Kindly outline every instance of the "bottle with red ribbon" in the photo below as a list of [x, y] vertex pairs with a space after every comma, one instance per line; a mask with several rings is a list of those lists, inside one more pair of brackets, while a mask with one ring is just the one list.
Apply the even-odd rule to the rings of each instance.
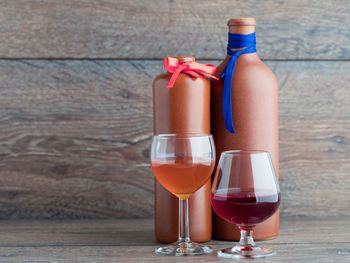
[[[216, 70], [215, 66], [208, 64], [206, 65], [195, 62], [194, 57], [169, 57], [164, 59], [164, 66], [167, 72], [156, 77], [153, 83], [154, 128], [154, 134], [186, 134], [199, 135], [210, 134], [210, 82], [208, 77], [215, 78]], [[175, 242], [178, 236], [178, 201], [176, 197], [169, 192], [155, 180], [155, 235], [157, 240], [164, 243]], [[206, 184], [193, 195], [189, 200], [190, 235], [192, 240], [196, 242], [204, 242], [210, 240], [212, 232], [212, 213], [210, 199], [211, 184], [209, 180]]]

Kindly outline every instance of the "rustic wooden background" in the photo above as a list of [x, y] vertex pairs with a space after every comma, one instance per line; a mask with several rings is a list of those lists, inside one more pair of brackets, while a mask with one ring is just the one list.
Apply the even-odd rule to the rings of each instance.
[[86, 0], [77, 1], [39, 0], [0, 1], [0, 219], [65, 219], [88, 218], [147, 218], [153, 216], [153, 179], [148, 162], [148, 150], [152, 134], [152, 100], [151, 87], [152, 79], [163, 70], [161, 59], [166, 56], [193, 55], [200, 61], [218, 64], [225, 55], [227, 36], [226, 22], [230, 17], [247, 16], [255, 17], [257, 21], [258, 53], [274, 72], [279, 82], [280, 138], [280, 173], [283, 196], [281, 216], [349, 216], [350, 168], [350, 6], [347, 0], [296, 1], [252, 0], [198, 1], [172, 0], [168, 1]]

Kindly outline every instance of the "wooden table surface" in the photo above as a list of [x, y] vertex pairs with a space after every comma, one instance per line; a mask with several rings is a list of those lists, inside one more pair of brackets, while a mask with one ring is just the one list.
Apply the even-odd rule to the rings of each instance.
[[[229, 262], [230, 260], [217, 258], [215, 253], [211, 255], [188, 257], [168, 257], [154, 254], [154, 248], [158, 245], [153, 236], [153, 221], [142, 219], [136, 220], [62, 221], [2, 221], [0, 225], [0, 262], [42, 263], [79, 262], [89, 263], [96, 262], [168, 262]], [[272, 258], [254, 260], [258, 262], [306, 262], [310, 263], [315, 262], [319, 263], [326, 262], [350, 262], [350, 218], [336, 218], [317, 220], [310, 218], [282, 218], [280, 236], [276, 239], [257, 243], [276, 250], [278, 255]], [[216, 249], [230, 246], [234, 243], [214, 240], [207, 243]], [[247, 263], [253, 260], [242, 260]]]

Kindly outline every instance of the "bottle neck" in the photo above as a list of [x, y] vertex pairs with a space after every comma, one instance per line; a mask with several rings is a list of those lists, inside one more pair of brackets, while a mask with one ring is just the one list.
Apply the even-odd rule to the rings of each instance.
[[[255, 33], [255, 25], [229, 25], [229, 33], [232, 34], [240, 34], [245, 35]], [[242, 48], [236, 48], [238, 49], [233, 49], [231, 50], [238, 51], [244, 49]], [[255, 53], [250, 53], [253, 54], [257, 54]], [[246, 55], [248, 55], [247, 53]]]
[[240, 34], [245, 34], [243, 35], [254, 33], [255, 31], [255, 26], [253, 25], [233, 25], [229, 26], [229, 33]]
[[255, 32], [255, 30], [256, 22], [254, 18], [244, 17], [246, 18], [239, 17], [237, 18], [233, 18], [229, 20], [227, 24], [229, 29], [229, 33], [242, 34], [250, 34]]
[[[229, 25], [229, 33], [234, 34], [245, 34], [243, 35], [254, 33], [255, 31], [255, 25]], [[255, 62], [260, 61], [260, 60], [256, 52], [254, 53], [241, 54], [238, 59], [239, 61], [244, 62]], [[227, 55], [223, 62], [218, 66], [217, 74], [215, 75], [220, 78], [222, 74], [227, 65], [228, 62], [231, 57], [231, 55]], [[234, 51], [244, 49], [242, 48], [236, 48], [238, 49], [233, 49]]]
[[193, 57], [186, 57], [182, 56], [184, 57], [174, 57], [178, 59], [180, 64], [187, 62], [194, 62], [195, 60], [195, 58]]

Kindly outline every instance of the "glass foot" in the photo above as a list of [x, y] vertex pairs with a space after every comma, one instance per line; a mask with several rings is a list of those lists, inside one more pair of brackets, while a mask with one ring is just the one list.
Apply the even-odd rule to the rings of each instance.
[[254, 246], [255, 247], [234, 246], [236, 247], [223, 249], [217, 252], [217, 253], [219, 257], [228, 258], [257, 258], [268, 257], [276, 255], [276, 252], [270, 249], [266, 248], [262, 248]]
[[208, 254], [213, 252], [213, 249], [211, 247], [192, 242], [177, 242], [170, 244], [167, 246], [156, 248], [155, 251], [156, 254], [166, 255], [173, 256], [192, 256], [199, 255]]

